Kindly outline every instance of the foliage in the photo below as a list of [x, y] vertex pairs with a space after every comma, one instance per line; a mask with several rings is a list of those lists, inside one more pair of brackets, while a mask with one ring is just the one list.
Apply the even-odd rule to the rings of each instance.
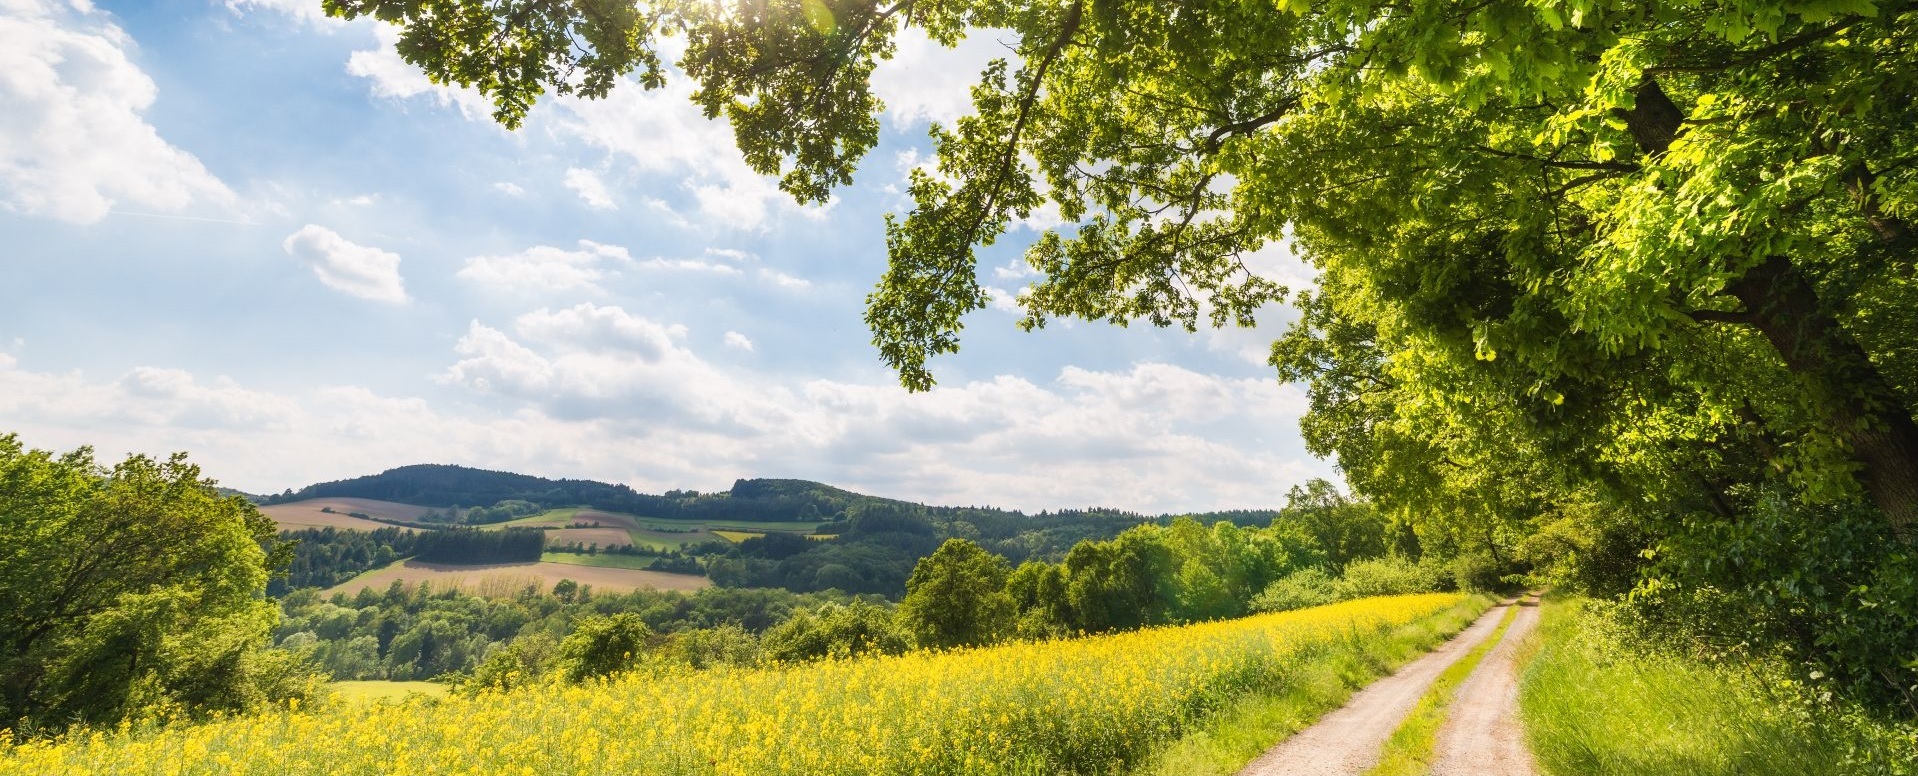
[[1341, 601], [1383, 595], [1394, 595], [1441, 590], [1447, 588], [1451, 581], [1442, 568], [1430, 563], [1418, 563], [1396, 557], [1383, 557], [1356, 561], [1346, 566], [1344, 573], [1334, 587]]
[[1314, 610], [1084, 639], [818, 663], [759, 670], [677, 671], [669, 667], [576, 686], [539, 686], [410, 704], [339, 715], [272, 713], [153, 733], [102, 732], [43, 744], [0, 744], [0, 773], [51, 776], [88, 771], [172, 770], [294, 774], [378, 772], [820, 774], [914, 773], [919, 774], [1111, 773], [1136, 763], [1245, 693], [1273, 686], [1348, 641], [1389, 639], [1398, 627], [1445, 613], [1460, 597], [1429, 595], [1354, 602]]
[[[322, 598], [314, 589], [295, 591], [281, 600], [285, 618], [276, 630], [277, 646], [336, 679], [440, 680], [470, 673], [481, 685], [531, 681], [553, 670], [557, 645], [585, 618], [635, 613], [653, 632], [668, 640], [663, 648], [673, 651], [678, 636], [734, 628], [747, 634], [758, 634], [790, 617], [794, 610], [845, 599], [827, 595], [800, 595], [778, 590], [703, 589], [693, 594], [642, 590], [623, 594], [583, 593], [573, 584], [564, 596], [529, 587], [510, 597], [484, 597], [450, 589], [436, 592], [429, 586], [400, 586], [381, 592], [371, 590]], [[702, 653], [737, 654], [740, 648], [716, 643]], [[517, 670], [518, 678], [504, 679]]]
[[1631, 628], [1620, 628], [1607, 606], [1547, 597], [1536, 655], [1529, 661], [1520, 688], [1520, 707], [1532, 749], [1546, 773], [1654, 776], [1682, 773], [1704, 776], [1918, 774], [1918, 724], [1894, 721], [1794, 682], [1781, 665], [1752, 660], [1706, 662], [1679, 652], [1646, 652]]
[[1272, 583], [1249, 603], [1254, 611], [1265, 613], [1289, 611], [1328, 604], [1339, 600], [1339, 592], [1336, 587], [1337, 579], [1317, 566], [1298, 570]]
[[635, 613], [625, 612], [608, 616], [589, 616], [579, 621], [574, 631], [558, 644], [557, 663], [561, 675], [569, 681], [577, 682], [590, 678], [608, 676], [633, 667], [646, 652], [653, 634], [642, 619]]
[[454, 528], [421, 533], [415, 540], [415, 559], [424, 562], [452, 564], [478, 564], [532, 562], [538, 561], [544, 545], [544, 533], [537, 530], [509, 528], [502, 530], [481, 530]]
[[88, 447], [63, 455], [26, 449], [15, 435], [0, 435], [0, 612], [0, 728], [51, 730], [73, 723], [108, 723], [135, 717], [246, 711], [311, 690], [292, 662], [262, 651], [278, 613], [262, 597], [274, 558], [263, 547], [273, 536], [272, 524], [240, 496], [222, 496], [182, 454], [163, 461], [135, 455], [107, 470], [96, 463]]
[[797, 610], [789, 619], [766, 632], [762, 639], [763, 656], [775, 662], [792, 663], [831, 658], [842, 659], [874, 654], [895, 655], [906, 652], [911, 646], [910, 637], [899, 631], [889, 609], [858, 601], [847, 604], [829, 604], [813, 609]]
[[999, 641], [1010, 632], [1013, 607], [1005, 586], [1011, 570], [1004, 559], [990, 554], [969, 540], [949, 538], [939, 549], [916, 564], [897, 614], [901, 626], [921, 648], [946, 648], [985, 645]]
[[369, 531], [326, 528], [281, 531], [278, 538], [282, 546], [292, 547], [291, 559], [284, 575], [270, 580], [267, 591], [271, 596], [281, 596], [292, 590], [307, 587], [327, 588], [342, 583], [365, 571], [386, 566], [414, 552], [415, 533], [396, 528], [382, 528]]

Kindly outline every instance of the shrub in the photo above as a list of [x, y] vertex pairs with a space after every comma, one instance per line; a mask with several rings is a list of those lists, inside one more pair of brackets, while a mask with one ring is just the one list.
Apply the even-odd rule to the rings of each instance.
[[1335, 579], [1319, 567], [1311, 567], [1293, 573], [1274, 582], [1252, 600], [1250, 606], [1255, 612], [1282, 612], [1329, 604], [1339, 600]]
[[1384, 557], [1354, 561], [1346, 565], [1343, 576], [1334, 586], [1340, 600], [1379, 596], [1429, 592], [1445, 589], [1447, 580], [1441, 567], [1431, 564], [1415, 563], [1399, 557]]

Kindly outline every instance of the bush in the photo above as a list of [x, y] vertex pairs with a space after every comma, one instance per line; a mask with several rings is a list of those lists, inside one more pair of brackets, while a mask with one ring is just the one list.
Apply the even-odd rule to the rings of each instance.
[[800, 610], [790, 619], [766, 633], [762, 642], [766, 658], [783, 662], [799, 662], [832, 657], [850, 657], [865, 654], [899, 654], [909, 650], [910, 642], [895, 626], [891, 613], [884, 608], [855, 601], [847, 605], [828, 604], [815, 611]]
[[581, 620], [576, 631], [559, 644], [559, 670], [568, 681], [578, 682], [590, 678], [610, 675], [634, 666], [644, 656], [653, 632], [638, 614], [629, 612], [606, 616], [592, 616]]
[[1250, 606], [1255, 611], [1265, 613], [1288, 611], [1329, 604], [1339, 600], [1335, 579], [1320, 567], [1311, 567], [1293, 573], [1274, 582], [1252, 599]]
[[1415, 563], [1399, 557], [1385, 557], [1354, 561], [1346, 565], [1343, 576], [1334, 586], [1340, 601], [1366, 597], [1431, 592], [1446, 589], [1448, 581], [1443, 569], [1433, 564]]

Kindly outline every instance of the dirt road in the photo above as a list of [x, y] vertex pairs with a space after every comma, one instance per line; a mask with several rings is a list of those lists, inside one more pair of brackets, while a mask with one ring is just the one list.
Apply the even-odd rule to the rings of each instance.
[[1539, 772], [1524, 740], [1524, 731], [1518, 716], [1518, 671], [1516, 655], [1518, 647], [1537, 624], [1540, 615], [1537, 596], [1528, 596], [1520, 602], [1521, 608], [1500, 642], [1488, 652], [1470, 676], [1458, 687], [1448, 708], [1446, 720], [1438, 732], [1434, 750], [1435, 758], [1428, 776], [1533, 776]]
[[[1316, 723], [1273, 748], [1242, 770], [1238, 776], [1359, 776], [1378, 762], [1382, 746], [1440, 673], [1493, 633], [1511, 602], [1491, 609], [1456, 637], [1355, 694], [1345, 706], [1324, 716]], [[1504, 641], [1514, 642], [1509, 633], [1516, 630], [1516, 621]]]

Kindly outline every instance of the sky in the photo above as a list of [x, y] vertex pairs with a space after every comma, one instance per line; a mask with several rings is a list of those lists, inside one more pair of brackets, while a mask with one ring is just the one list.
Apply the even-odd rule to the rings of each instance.
[[[0, 0], [0, 427], [35, 449], [95, 448], [102, 462], [182, 450], [222, 485], [264, 494], [414, 463], [450, 463], [538, 475], [623, 482], [643, 491], [723, 490], [740, 477], [796, 477], [923, 503], [1050, 509], [1104, 506], [1154, 513], [1281, 506], [1290, 487], [1335, 471], [1304, 451], [1297, 424], [1307, 398], [1264, 363], [1270, 343], [1297, 314], [1274, 306], [1255, 329], [1183, 331], [1068, 321], [1021, 333], [1014, 299], [1033, 276], [1020, 251], [1053, 222], [1037, 214], [980, 256], [995, 304], [968, 317], [961, 353], [934, 360], [937, 389], [908, 394], [879, 361], [862, 320], [864, 298], [885, 268], [884, 214], [903, 211], [908, 171], [929, 161], [928, 128], [967, 111], [966, 86], [1005, 43], [981, 32], [951, 50], [909, 35], [873, 80], [887, 106], [880, 143], [828, 205], [800, 207], [740, 161], [726, 124], [701, 117], [683, 77], [650, 92], [629, 81], [603, 101], [545, 100], [516, 132], [499, 128], [478, 93], [435, 86], [396, 56], [390, 27], [324, 18], [317, 0]], [[1311, 284], [1312, 272], [1276, 246], [1261, 252], [1255, 269], [1296, 288]]]

